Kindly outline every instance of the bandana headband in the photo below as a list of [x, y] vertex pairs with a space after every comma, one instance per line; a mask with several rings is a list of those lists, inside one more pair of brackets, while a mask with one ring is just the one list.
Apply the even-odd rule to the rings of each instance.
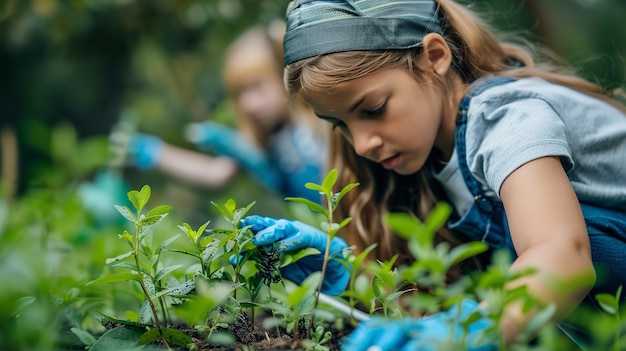
[[307, 58], [324, 54], [349, 51], [364, 50], [406, 49], [419, 46], [427, 33], [442, 33], [437, 13], [437, 3], [433, 0], [409, 0], [399, 1], [377, 0], [294, 0], [289, 6], [286, 17], [287, 29], [284, 39], [285, 65]]

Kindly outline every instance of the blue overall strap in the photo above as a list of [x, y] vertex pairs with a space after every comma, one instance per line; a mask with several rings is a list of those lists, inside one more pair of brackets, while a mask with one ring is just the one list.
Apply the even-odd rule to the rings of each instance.
[[472, 174], [467, 163], [466, 136], [466, 130], [468, 118], [468, 111], [472, 97], [491, 87], [514, 81], [507, 77], [495, 76], [478, 80], [469, 90], [460, 103], [456, 122], [455, 143], [458, 165], [465, 184], [474, 201], [466, 213], [457, 221], [453, 221], [448, 224], [449, 229], [471, 241], [484, 241], [493, 249], [507, 247], [514, 257], [515, 253], [508, 231], [503, 206], [499, 199], [488, 196], [483, 189], [482, 185]]
[[516, 79], [503, 76], [490, 76], [478, 80], [471, 86], [469, 90], [463, 98], [460, 104], [457, 116], [456, 124], [457, 124], [455, 140], [456, 148], [458, 159], [464, 180], [466, 185], [474, 197], [474, 201], [477, 203], [481, 210], [488, 212], [492, 212], [497, 205], [493, 199], [485, 195], [480, 183], [470, 173], [462, 170], [469, 170], [467, 165], [465, 141], [466, 126], [468, 118], [467, 114], [471, 99], [477, 95], [492, 87], [512, 82]]

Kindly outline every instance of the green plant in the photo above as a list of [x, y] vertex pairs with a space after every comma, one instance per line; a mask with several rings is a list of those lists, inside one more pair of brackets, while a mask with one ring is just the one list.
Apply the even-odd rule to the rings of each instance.
[[[351, 218], [345, 218], [338, 223], [335, 223], [334, 212], [342, 198], [351, 190], [360, 184], [352, 183], [345, 186], [338, 192], [334, 192], [333, 188], [337, 182], [338, 172], [335, 168], [328, 172], [323, 181], [322, 184], [318, 184], [310, 182], [305, 184], [306, 188], [319, 192], [324, 197], [326, 207], [306, 199], [302, 198], [287, 197], [286, 200], [304, 204], [309, 207], [310, 211], [321, 213], [326, 218], [321, 224], [321, 229], [328, 235], [321, 273], [321, 277], [315, 297], [314, 307], [317, 307], [328, 262], [330, 258], [330, 244], [337, 232], [350, 223]], [[315, 319], [311, 319], [311, 331], [313, 328]]]
[[[162, 323], [168, 320], [169, 316], [168, 304], [164, 299], [169, 295], [173, 296], [184, 295], [195, 288], [195, 283], [192, 279], [177, 286], [167, 287], [163, 284], [163, 280], [168, 274], [181, 267], [181, 265], [162, 267], [159, 263], [161, 253], [165, 247], [174, 241], [176, 237], [170, 238], [162, 243], [154, 251], [151, 244], [151, 236], [155, 228], [165, 217], [171, 211], [171, 207], [166, 205], [157, 206], [144, 214], [143, 211], [150, 198], [151, 188], [146, 185], [140, 191], [132, 190], [127, 194], [135, 212], [126, 206], [115, 205], [121, 215], [134, 225], [134, 235], [125, 230], [119, 237], [127, 242], [132, 250], [106, 261], [113, 268], [129, 269], [130, 273], [118, 275], [114, 277], [107, 277], [103, 280], [90, 282], [94, 284], [122, 280], [131, 280], [138, 284], [144, 296], [144, 300], [139, 313], [139, 321], [144, 324], [153, 322], [156, 328], [147, 330], [140, 338], [141, 344], [149, 344], [159, 339], [170, 350], [169, 341], [174, 341], [182, 347], [192, 342], [189, 337], [176, 329], [163, 327]], [[132, 258], [132, 262], [123, 261], [127, 258]]]

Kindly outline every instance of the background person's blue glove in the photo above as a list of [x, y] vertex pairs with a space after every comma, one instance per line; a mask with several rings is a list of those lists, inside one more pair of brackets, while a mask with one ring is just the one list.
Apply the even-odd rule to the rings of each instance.
[[191, 123], [186, 126], [184, 133], [186, 139], [204, 151], [212, 152], [218, 155], [232, 158], [253, 174], [272, 189], [278, 189], [280, 180], [278, 172], [272, 165], [269, 159], [264, 151], [253, 144], [235, 130], [229, 127], [210, 121], [195, 123]]
[[[307, 256], [281, 269], [282, 276], [300, 285], [311, 273], [322, 270], [323, 258], [328, 238], [327, 234], [318, 229], [298, 221], [257, 216], [250, 216], [242, 219], [242, 226], [250, 226], [251, 231], [256, 234], [252, 241], [258, 246], [267, 245], [277, 243], [284, 251], [288, 252], [310, 247], [319, 250], [321, 254]], [[339, 295], [345, 290], [351, 274], [339, 260], [344, 260], [342, 253], [348, 246], [342, 238], [335, 236], [331, 242], [330, 251], [330, 259], [328, 263], [322, 288], [322, 292], [331, 295]]]
[[497, 341], [495, 337], [495, 332], [490, 332], [494, 324], [483, 312], [475, 301], [465, 298], [461, 303], [452, 306], [449, 310], [421, 318], [406, 318], [399, 320], [383, 320], [379, 318], [374, 318], [369, 321], [363, 322], [356, 328], [342, 346], [342, 350], [349, 351], [364, 351], [371, 347], [377, 347], [382, 351], [398, 350], [407, 351], [436, 351], [440, 346], [447, 345], [452, 346], [456, 343], [462, 342], [464, 331], [462, 326], [474, 312], [479, 313], [479, 318], [469, 324], [464, 342], [465, 351], [497, 351]]
[[154, 168], [161, 154], [163, 147], [163, 141], [158, 137], [151, 135], [140, 133], [135, 133], [130, 138], [127, 151], [131, 161], [134, 165], [141, 169], [148, 170]]

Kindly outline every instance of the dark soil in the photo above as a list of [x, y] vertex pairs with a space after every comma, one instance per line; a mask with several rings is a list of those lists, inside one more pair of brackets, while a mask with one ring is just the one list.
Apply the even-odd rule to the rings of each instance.
[[[266, 350], [304, 350], [300, 340], [296, 340], [293, 336], [288, 334], [285, 330], [276, 329], [268, 330], [261, 328], [262, 320], [258, 321], [254, 324], [242, 314], [235, 322], [223, 331], [230, 333], [236, 340], [234, 344], [227, 346], [209, 344], [206, 340], [206, 336], [200, 334], [197, 330], [186, 325], [166, 325], [165, 327], [179, 330], [190, 337], [197, 348], [196, 351], [233, 351]], [[336, 329], [331, 326], [326, 329], [332, 333], [332, 339], [322, 345], [328, 347], [330, 351], [339, 351], [343, 342], [353, 329], [347, 320], [344, 323], [345, 328], [341, 330]], [[123, 326], [130, 329], [138, 327], [114, 322], [108, 322], [102, 325], [107, 329]], [[307, 335], [307, 327], [309, 323], [302, 320], [299, 329], [299, 335]]]
[[[236, 322], [226, 330], [236, 338], [236, 343], [227, 347], [211, 345], [196, 335], [192, 338], [198, 347], [198, 351], [236, 351], [259, 350], [303, 350], [301, 343], [283, 330], [266, 330], [258, 326], [262, 323], [252, 324], [247, 318], [238, 318]], [[333, 336], [331, 340], [324, 344], [331, 351], [339, 351], [341, 348], [341, 344], [349, 334], [349, 330], [337, 330], [329, 328]], [[306, 332], [302, 329], [301, 333]]]

